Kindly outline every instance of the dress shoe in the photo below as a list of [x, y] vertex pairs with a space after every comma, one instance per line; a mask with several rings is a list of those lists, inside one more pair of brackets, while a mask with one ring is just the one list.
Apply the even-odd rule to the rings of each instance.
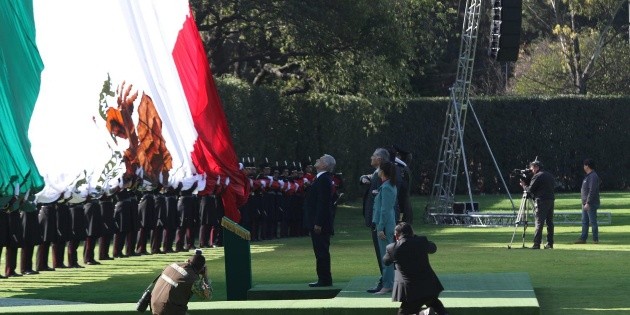
[[46, 271], [55, 271], [55, 268], [53, 268], [46, 266], [47, 267], [39, 268], [38, 269], [39, 272]]
[[0, 279], [6, 279], [7, 277], [3, 275], [0, 275]]
[[114, 258], [109, 256], [105, 256], [107, 257], [99, 257], [99, 260], [114, 260]]
[[9, 277], [21, 277], [22, 275], [23, 274], [19, 274], [15, 272], [10, 273], [6, 274], [7, 279]]
[[28, 271], [24, 271], [23, 270], [22, 275], [34, 275], [39, 274], [39, 272], [32, 270], [26, 270]]
[[86, 265], [100, 265], [101, 263], [97, 261], [94, 260], [92, 261], [85, 262]]
[[54, 268], [59, 269], [64, 269], [69, 267], [63, 264], [59, 264], [61, 265], [55, 265]]
[[308, 284], [310, 288], [311, 287], [328, 287], [332, 286], [332, 283], [315, 282], [313, 282]]
[[74, 265], [70, 265], [69, 268], [83, 268], [85, 267], [78, 264], [72, 264]]
[[383, 288], [379, 291], [374, 293], [376, 295], [380, 295], [391, 294], [392, 290], [392, 288]]
[[119, 255], [114, 255], [114, 258], [124, 258], [128, 257], [127, 255], [123, 254], [117, 254]]
[[586, 244], [586, 241], [582, 239], [578, 239], [573, 243], [576, 244]]
[[551, 244], [547, 243], [546, 245], [545, 243], [544, 249], [553, 249], [553, 244]]
[[365, 290], [369, 293], [374, 293], [379, 292], [382, 288], [382, 284], [379, 283], [378, 285], [374, 287], [367, 290]]
[[595, 244], [599, 244], [599, 241], [598, 240], [594, 240], [593, 243]]
[[163, 250], [163, 253], [174, 253], [174, 250], [171, 248], [167, 248]]
[[541, 248], [539, 244], [536, 244], [531, 247], [529, 248], [534, 249], [540, 249]]

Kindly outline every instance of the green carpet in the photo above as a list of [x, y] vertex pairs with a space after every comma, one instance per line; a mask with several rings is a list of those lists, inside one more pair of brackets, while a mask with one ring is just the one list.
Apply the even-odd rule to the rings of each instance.
[[[189, 303], [189, 314], [202, 314], [225, 315], [248, 314], [266, 315], [279, 314], [289, 315], [293, 314], [308, 315], [350, 315], [354, 314], [369, 315], [395, 314], [400, 303], [391, 301], [391, 295], [382, 296], [366, 293], [365, 290], [373, 286], [378, 278], [374, 276], [355, 277], [347, 284], [340, 283], [330, 288], [310, 288], [305, 284], [295, 284], [258, 286], [251, 289], [259, 294], [267, 289], [277, 295], [282, 293], [305, 296], [314, 296], [335, 290], [342, 289], [334, 298], [318, 299], [225, 301], [195, 302]], [[540, 309], [528, 273], [486, 273], [482, 274], [453, 274], [439, 275], [445, 289], [440, 298], [451, 314], [482, 315], [496, 314], [529, 315], [540, 314]], [[90, 304], [1, 307], [0, 312], [4, 314], [59, 314], [63, 313], [78, 314], [139, 314], [135, 310], [135, 304], [127, 303], [117, 304]]]

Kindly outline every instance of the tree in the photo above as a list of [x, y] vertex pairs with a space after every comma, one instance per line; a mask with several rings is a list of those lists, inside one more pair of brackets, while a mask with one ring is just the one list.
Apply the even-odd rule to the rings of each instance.
[[218, 75], [231, 74], [255, 85], [275, 86], [284, 95], [319, 93], [374, 98], [399, 98], [412, 94], [415, 88], [410, 85], [411, 78], [422, 76], [428, 68], [434, 67], [436, 61], [445, 50], [446, 36], [450, 31], [449, 19], [453, 17], [452, 11], [441, 2], [432, 0], [399, 0], [395, 1], [353, 0], [321, 0], [299, 1], [263, 0], [191, 0], [197, 24], [205, 44], [214, 74]]
[[[523, 93], [544, 91], [560, 93], [585, 94], [590, 92], [601, 93], [609, 93], [615, 90], [610, 88], [600, 89], [603, 85], [596, 85], [596, 90], [589, 89], [589, 82], [611, 82], [611, 78], [606, 79], [607, 74], [616, 69], [608, 68], [614, 64], [609, 57], [614, 55], [624, 58], [628, 49], [619, 44], [623, 36], [622, 29], [628, 26], [620, 16], [627, 0], [549, 0], [545, 2], [529, 3], [525, 5], [527, 26], [537, 25], [541, 36], [525, 46], [531, 56], [531, 64], [520, 63], [515, 91]], [[618, 80], [616, 85], [627, 88], [627, 81]], [[629, 70], [627, 64], [621, 67]], [[560, 62], [560, 66], [553, 62]], [[620, 80], [626, 76], [619, 76]], [[567, 80], [571, 85], [566, 85]]]

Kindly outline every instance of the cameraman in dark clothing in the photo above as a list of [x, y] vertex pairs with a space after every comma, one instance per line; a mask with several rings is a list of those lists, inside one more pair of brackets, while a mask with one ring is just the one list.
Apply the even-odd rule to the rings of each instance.
[[542, 229], [546, 222], [547, 228], [547, 244], [543, 247], [546, 249], [552, 249], [554, 243], [553, 239], [554, 233], [554, 227], [553, 220], [555, 196], [554, 197], [555, 180], [553, 175], [543, 169], [543, 164], [536, 159], [530, 163], [529, 168], [533, 175], [529, 187], [522, 179], [520, 183], [524, 190], [530, 194], [534, 200], [535, 227], [534, 238], [534, 243], [531, 249], [540, 249], [542, 238]]

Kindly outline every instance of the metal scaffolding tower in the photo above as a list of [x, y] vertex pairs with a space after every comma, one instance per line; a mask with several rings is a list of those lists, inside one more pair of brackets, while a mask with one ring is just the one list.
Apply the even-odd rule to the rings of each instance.
[[[456, 81], [450, 90], [451, 96], [451, 101], [446, 113], [446, 119], [441, 140], [440, 151], [431, 195], [426, 210], [427, 219], [435, 219], [435, 215], [442, 215], [452, 213], [453, 206], [460, 161], [462, 157], [466, 160], [463, 142], [463, 138], [467, 109], [470, 105], [469, 94], [473, 70], [478, 33], [482, 0], [467, 0], [466, 3], [463, 23]], [[468, 189], [471, 204], [473, 203], [469, 175], [466, 163], [463, 162], [467, 179]]]

